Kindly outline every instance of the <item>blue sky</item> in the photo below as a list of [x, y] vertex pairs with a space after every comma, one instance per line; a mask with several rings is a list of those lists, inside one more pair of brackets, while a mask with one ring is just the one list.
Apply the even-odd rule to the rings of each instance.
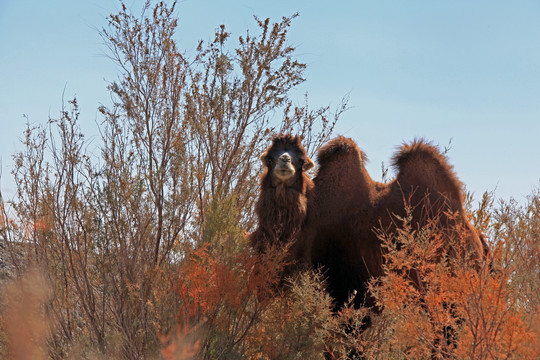
[[[308, 64], [305, 82], [297, 93], [309, 92], [311, 107], [327, 105], [337, 106], [344, 95], [349, 94], [351, 109], [343, 115], [335, 132], [354, 138], [371, 159], [368, 168], [374, 179], [381, 180], [381, 161], [387, 164], [397, 145], [417, 137], [424, 137], [443, 147], [451, 141], [450, 160], [461, 179], [478, 199], [485, 190], [496, 190], [497, 197], [522, 199], [540, 184], [540, 1], [431, 1], [342, 1], [294, 0], [282, 1], [233, 0], [229, 1], [184, 0], [178, 3], [177, 10], [180, 20], [177, 37], [180, 48], [191, 51], [199, 39], [208, 40], [218, 24], [225, 24], [235, 38], [254, 26], [253, 15], [275, 19], [298, 12], [301, 16], [294, 20], [289, 39], [300, 59]], [[2, 160], [2, 191], [7, 199], [14, 195], [11, 155], [22, 147], [17, 143], [26, 122], [22, 115], [27, 114], [31, 123], [41, 123], [59, 114], [64, 88], [66, 101], [76, 95], [80, 104], [82, 125], [90, 137], [97, 136], [96, 123], [100, 121], [97, 106], [110, 103], [107, 82], [115, 79], [117, 69], [103, 56], [105, 49], [96, 30], [106, 26], [105, 17], [120, 7], [116, 1], [92, 0], [2, 1], [0, 5], [0, 153]], [[129, 0], [125, 3], [139, 13], [142, 0]]]

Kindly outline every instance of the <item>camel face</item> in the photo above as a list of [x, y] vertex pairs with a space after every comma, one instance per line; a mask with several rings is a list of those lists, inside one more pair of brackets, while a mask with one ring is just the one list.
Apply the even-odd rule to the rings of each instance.
[[262, 162], [268, 169], [268, 173], [272, 178], [275, 183], [289, 185], [293, 183], [296, 176], [308, 170], [314, 166], [313, 161], [306, 156], [305, 151], [302, 147], [297, 137], [281, 137], [275, 139], [273, 144], [261, 157]]
[[286, 182], [292, 178], [293, 178], [296, 172], [295, 166], [293, 163], [293, 158], [295, 158], [295, 163], [298, 164], [298, 160], [293, 152], [292, 155], [288, 151], [284, 151], [280, 154], [275, 155], [278, 156], [273, 172], [274, 176], [283, 182]]

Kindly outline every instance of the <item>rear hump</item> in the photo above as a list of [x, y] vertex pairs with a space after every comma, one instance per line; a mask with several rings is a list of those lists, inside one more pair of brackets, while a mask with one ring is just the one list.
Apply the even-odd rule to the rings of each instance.
[[463, 185], [456, 175], [446, 156], [434, 145], [423, 139], [415, 139], [412, 143], [403, 143], [392, 158], [392, 165], [397, 172], [397, 181], [403, 186], [423, 185], [428, 187], [441, 193], [445, 193], [456, 199], [462, 199], [462, 191]]

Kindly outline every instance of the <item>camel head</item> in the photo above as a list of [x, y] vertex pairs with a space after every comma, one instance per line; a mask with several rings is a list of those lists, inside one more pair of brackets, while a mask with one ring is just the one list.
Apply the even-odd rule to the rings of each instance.
[[261, 156], [261, 160], [267, 169], [266, 174], [271, 177], [272, 182], [274, 186], [281, 185], [289, 185], [293, 184], [296, 178], [301, 175], [303, 171], [307, 171], [314, 166], [314, 162], [308, 157], [306, 152], [300, 141], [298, 136], [285, 135], [281, 134], [274, 137], [272, 144]]

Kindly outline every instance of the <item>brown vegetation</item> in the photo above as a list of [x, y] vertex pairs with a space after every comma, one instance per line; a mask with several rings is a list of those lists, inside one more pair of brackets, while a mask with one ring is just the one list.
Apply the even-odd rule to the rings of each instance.
[[[81, 127], [78, 104], [75, 99], [64, 105], [59, 116], [43, 125], [29, 126], [23, 138], [22, 151], [14, 155], [17, 192], [1, 230], [7, 249], [17, 249], [20, 242], [28, 245], [27, 258], [36, 265], [54, 295], [43, 304], [47, 314], [47, 351], [51, 358], [102, 356], [133, 359], [157, 356], [161, 346], [160, 335], [173, 332], [177, 325], [175, 315], [184, 304], [178, 294], [171, 290], [176, 284], [176, 273], [197, 249], [208, 246], [210, 256], [220, 256], [228, 266], [246, 246], [243, 229], [252, 230], [260, 163], [251, 155], [263, 151], [272, 135], [278, 131], [300, 133], [307, 141], [306, 148], [315, 148], [327, 138], [345, 105], [333, 115], [328, 107], [312, 110], [306, 105], [295, 106], [288, 93], [302, 82], [305, 66], [295, 58], [295, 49], [287, 44], [287, 35], [293, 16], [274, 23], [267, 19], [256, 19], [253, 30], [242, 36], [231, 46], [231, 37], [224, 26], [218, 27], [210, 42], [199, 42], [191, 54], [181, 52], [175, 39], [177, 24], [174, 7], [159, 1], [152, 9], [149, 1], [141, 14], [133, 15], [124, 3], [119, 12], [108, 17], [109, 26], [100, 33], [108, 50], [107, 54], [120, 71], [117, 79], [109, 84], [112, 105], [100, 107], [100, 137], [89, 141]], [[25, 272], [26, 262], [17, 261], [18, 276]]]
[[[370, 290], [382, 312], [372, 316], [373, 326], [362, 334], [344, 337], [349, 346], [357, 349], [370, 359], [537, 359], [540, 354], [540, 334], [537, 327], [539, 316], [538, 293], [533, 295], [520, 279], [528, 278], [528, 282], [538, 284], [539, 266], [537, 261], [539, 220], [538, 195], [536, 191], [525, 207], [502, 203], [497, 209], [493, 205], [493, 199], [487, 192], [476, 209], [468, 207], [475, 227], [481, 228], [490, 237], [491, 249], [489, 261], [481, 262], [469, 257], [446, 257], [445, 261], [439, 261], [446, 248], [446, 235], [431, 223], [418, 231], [413, 228], [410, 210], [404, 219], [400, 230], [392, 233], [379, 233], [385, 250], [384, 276], [370, 283]], [[342, 313], [345, 321], [361, 321], [363, 314], [347, 307]], [[413, 271], [422, 282], [421, 288], [408, 276]], [[516, 220], [528, 218], [518, 225]], [[507, 217], [509, 209], [514, 216]], [[452, 341], [447, 342], [449, 334]]]

